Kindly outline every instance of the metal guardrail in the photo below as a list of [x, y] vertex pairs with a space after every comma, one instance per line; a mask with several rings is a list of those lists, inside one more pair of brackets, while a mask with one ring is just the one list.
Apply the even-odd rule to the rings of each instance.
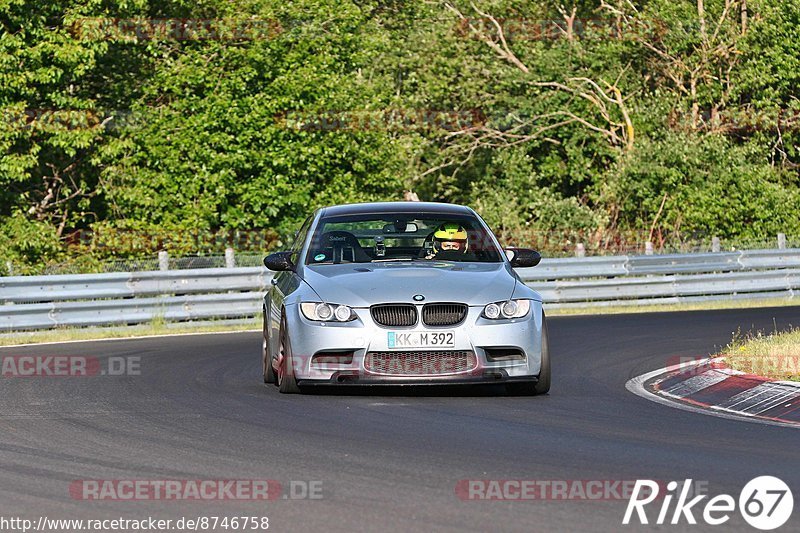
[[[247, 267], [72, 275], [0, 277], [0, 329], [6, 331], [44, 329], [66, 326], [89, 326], [144, 323], [159, 319], [166, 321], [187, 321], [252, 317], [260, 312], [262, 299], [273, 273], [262, 267]], [[518, 269], [521, 279], [540, 293], [547, 307], [602, 306], [625, 304], [639, 305], [772, 297], [792, 297], [800, 287], [800, 249], [775, 249], [716, 253], [543, 259], [539, 267]]]
[[246, 267], [242, 268], [216, 268], [125, 273], [80, 274], [41, 276], [0, 277], [0, 303], [48, 302], [87, 299], [116, 298], [132, 298], [158, 295], [211, 293], [229, 291], [264, 291], [273, 274], [262, 267]]

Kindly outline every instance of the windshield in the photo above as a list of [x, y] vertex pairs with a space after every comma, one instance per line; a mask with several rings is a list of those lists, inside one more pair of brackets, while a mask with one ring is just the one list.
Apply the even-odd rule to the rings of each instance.
[[306, 259], [308, 265], [402, 261], [501, 262], [503, 257], [491, 237], [475, 215], [448, 215], [437, 213], [391, 213], [348, 215], [322, 218], [314, 232]]

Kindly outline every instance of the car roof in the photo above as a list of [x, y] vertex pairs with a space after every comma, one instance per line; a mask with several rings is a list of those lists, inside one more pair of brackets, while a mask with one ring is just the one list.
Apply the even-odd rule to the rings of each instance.
[[472, 210], [465, 206], [454, 204], [431, 202], [411, 202], [404, 201], [400, 202], [375, 202], [337, 205], [323, 208], [320, 214], [322, 216], [336, 216], [356, 214], [378, 214], [390, 212], [393, 213], [412, 213], [427, 212], [439, 214], [472, 214]]

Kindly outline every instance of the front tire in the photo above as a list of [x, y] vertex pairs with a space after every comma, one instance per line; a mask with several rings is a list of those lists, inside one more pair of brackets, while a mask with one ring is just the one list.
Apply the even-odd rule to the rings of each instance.
[[288, 394], [293, 394], [302, 393], [295, 379], [292, 362], [291, 346], [287, 330], [285, 316], [281, 321], [279, 355], [279, 366], [276, 378], [280, 393]]
[[542, 318], [542, 336], [541, 359], [541, 365], [538, 380], [534, 383], [511, 383], [506, 385], [507, 392], [513, 395], [537, 395], [546, 394], [550, 391], [551, 376], [551, 372], [546, 318], [543, 311]]
[[[263, 371], [263, 378], [265, 384], [276, 384], [276, 377], [272, 364], [271, 358], [268, 353], [268, 349], [265, 345], [262, 349], [263, 355], [263, 365], [262, 363]], [[264, 344], [266, 345], [268, 341], [264, 339]]]
[[272, 357], [270, 353], [269, 346], [268, 319], [267, 312], [265, 309], [264, 313], [264, 317], [262, 351], [262, 367], [264, 383], [271, 384], [276, 384], [276, 376], [272, 364]]

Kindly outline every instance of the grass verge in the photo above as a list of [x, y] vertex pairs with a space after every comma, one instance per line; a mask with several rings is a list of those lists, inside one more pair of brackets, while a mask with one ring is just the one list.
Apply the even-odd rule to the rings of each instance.
[[727, 364], [734, 369], [744, 372], [779, 380], [800, 381], [800, 329], [793, 329], [787, 332], [774, 333], [766, 335], [761, 332], [745, 337], [736, 336], [732, 342], [720, 355], [724, 356]]
[[596, 307], [581, 306], [566, 308], [550, 308], [545, 304], [544, 309], [548, 316], [593, 315], [639, 313], [656, 312], [673, 312], [726, 309], [743, 309], [771, 307], [800, 306], [800, 299], [782, 298], [770, 298], [768, 299], [741, 299], [721, 300], [705, 302], [638, 305], [616, 305]]
[[13, 345], [88, 340], [182, 334], [247, 331], [261, 329], [261, 317], [251, 319], [208, 321], [193, 323], [170, 323], [156, 319], [150, 323], [131, 326], [109, 327], [61, 328], [49, 330], [0, 334], [0, 346], [9, 346]]

